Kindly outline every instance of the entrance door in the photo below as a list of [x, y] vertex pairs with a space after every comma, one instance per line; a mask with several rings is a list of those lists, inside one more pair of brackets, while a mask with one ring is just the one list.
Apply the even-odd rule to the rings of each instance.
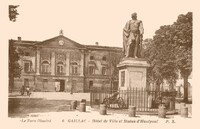
[[24, 79], [24, 85], [25, 87], [29, 87], [29, 79]]
[[48, 84], [48, 80], [47, 79], [43, 79], [43, 90], [45, 90], [46, 92]]
[[89, 90], [91, 90], [93, 86], [93, 81], [89, 81]]
[[65, 80], [60, 80], [60, 92], [63, 92], [65, 89]]

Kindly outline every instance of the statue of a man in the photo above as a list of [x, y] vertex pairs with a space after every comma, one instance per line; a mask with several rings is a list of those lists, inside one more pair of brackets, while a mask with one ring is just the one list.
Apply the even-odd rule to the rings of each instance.
[[141, 44], [143, 36], [144, 31], [142, 22], [141, 20], [137, 20], [137, 13], [133, 13], [132, 16], [131, 14], [132, 20], [129, 20], [126, 24], [123, 30], [123, 49], [125, 57], [129, 57], [138, 58], [141, 56], [141, 50], [142, 44]]

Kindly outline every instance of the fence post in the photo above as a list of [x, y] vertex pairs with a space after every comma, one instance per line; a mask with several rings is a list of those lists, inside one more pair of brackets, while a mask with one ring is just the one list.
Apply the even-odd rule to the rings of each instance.
[[82, 112], [86, 112], [86, 103], [85, 102], [81, 102], [80, 104], [80, 108], [79, 111]]
[[130, 107], [129, 106], [129, 102], [130, 92], [130, 88], [128, 88], [127, 91], [127, 103], [126, 108]]
[[183, 102], [181, 102], [180, 105], [179, 113], [181, 113], [181, 108], [186, 106], [187, 105]]
[[129, 94], [129, 105], [132, 105], [131, 99], [132, 101], [132, 94], [131, 89], [130, 87]]
[[132, 94], [131, 92], [132, 100], [132, 101], [130, 105], [135, 105], [134, 100], [135, 102], [134, 98], [135, 100], [134, 94], [135, 90], [134, 92], [134, 88], [132, 88]]
[[128, 112], [128, 116], [131, 117], [135, 117], [136, 115], [136, 107], [134, 106], [129, 106]]
[[142, 112], [143, 108], [143, 86], [140, 90], [140, 99], [141, 97], [140, 104], [140, 108]]
[[90, 89], [90, 105], [92, 108], [92, 91]]
[[181, 110], [181, 117], [187, 118], [188, 116], [188, 107], [182, 107]]
[[106, 115], [107, 113], [106, 105], [104, 104], [100, 104], [100, 114], [102, 115]]
[[165, 118], [166, 116], [166, 108], [163, 103], [160, 107], [159, 105], [158, 116], [160, 118]]
[[146, 88], [144, 88], [143, 94], [144, 92], [143, 96], [144, 94], [143, 98], [144, 96], [144, 111], [146, 111]]
[[183, 117], [187, 118], [188, 116], [188, 106], [187, 108], [185, 103], [181, 103], [180, 111], [181, 117]]

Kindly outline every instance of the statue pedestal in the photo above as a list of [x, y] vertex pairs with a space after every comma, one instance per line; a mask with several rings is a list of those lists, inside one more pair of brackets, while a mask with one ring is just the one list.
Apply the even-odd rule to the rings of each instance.
[[145, 59], [141, 58], [124, 58], [117, 66], [119, 69], [119, 89], [122, 90], [127, 90], [129, 88], [146, 88], [146, 75], [147, 67], [149, 67], [150, 66]]

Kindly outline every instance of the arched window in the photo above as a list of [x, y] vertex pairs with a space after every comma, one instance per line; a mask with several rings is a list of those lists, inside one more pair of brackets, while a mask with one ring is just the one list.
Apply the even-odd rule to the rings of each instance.
[[90, 75], [94, 75], [95, 73], [95, 65], [90, 64], [89, 67], [89, 73]]
[[71, 64], [72, 74], [78, 74], [78, 64], [76, 62], [72, 62]]
[[95, 73], [95, 69], [98, 68], [95, 62], [94, 61], [90, 61], [89, 64], [89, 73], [90, 75], [94, 75]]
[[64, 73], [64, 66], [63, 62], [58, 62], [57, 65], [57, 73], [60, 74]]
[[50, 65], [48, 61], [44, 61], [42, 62], [41, 71], [43, 73], [49, 73], [50, 71]]
[[31, 70], [32, 62], [27, 60], [25, 61], [24, 62], [24, 72], [31, 72]]

